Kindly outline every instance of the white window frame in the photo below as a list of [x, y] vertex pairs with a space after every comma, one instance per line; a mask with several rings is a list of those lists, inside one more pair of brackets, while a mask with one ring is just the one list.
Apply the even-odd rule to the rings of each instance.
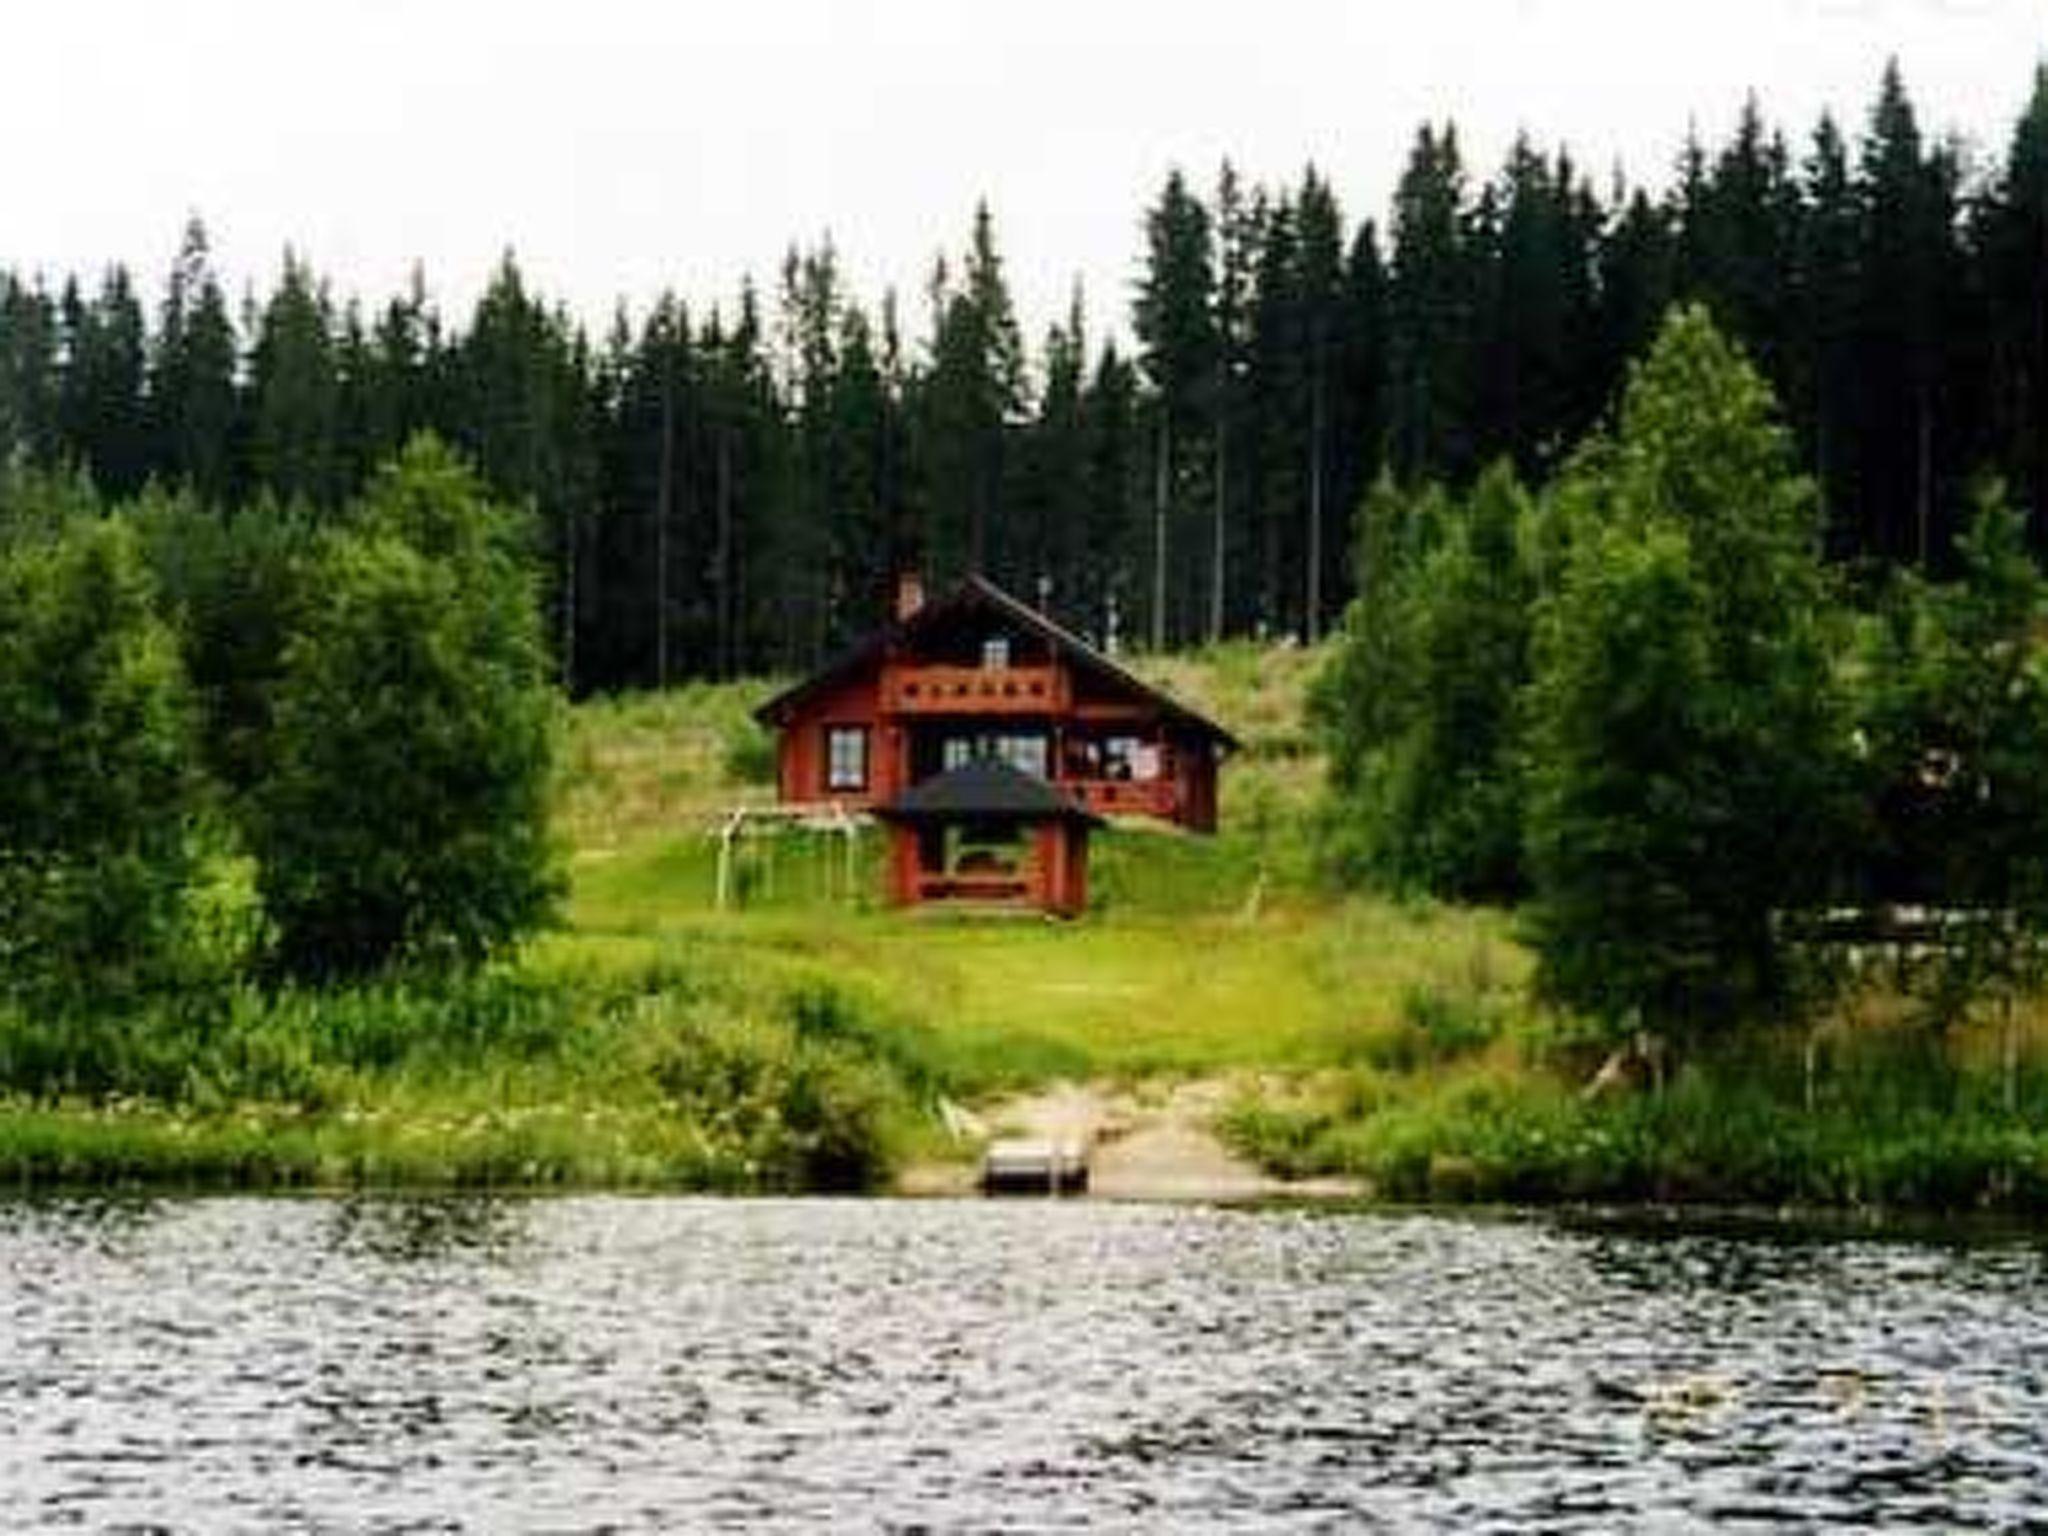
[[[863, 791], [868, 787], [870, 770], [870, 730], [864, 725], [841, 724], [825, 726], [825, 786], [828, 792]], [[853, 760], [850, 764], [841, 757], [842, 747], [851, 747]]]

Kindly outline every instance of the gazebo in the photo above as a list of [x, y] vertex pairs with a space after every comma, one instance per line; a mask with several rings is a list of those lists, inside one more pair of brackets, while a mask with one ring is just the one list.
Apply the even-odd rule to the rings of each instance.
[[1086, 863], [1089, 832], [1105, 824], [1076, 799], [1046, 780], [992, 756], [980, 756], [914, 785], [874, 811], [888, 827], [888, 889], [896, 904], [952, 903], [1032, 909], [1070, 917], [1086, 908]]

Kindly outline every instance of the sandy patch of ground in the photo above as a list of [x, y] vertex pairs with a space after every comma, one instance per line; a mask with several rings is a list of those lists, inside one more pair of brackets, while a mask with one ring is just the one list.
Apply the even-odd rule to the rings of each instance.
[[[1366, 1192], [1353, 1180], [1290, 1181], [1273, 1177], [1231, 1151], [1211, 1129], [1238, 1086], [1219, 1078], [1125, 1089], [1090, 1083], [1060, 1083], [1038, 1092], [1001, 1101], [978, 1114], [950, 1112], [955, 1131], [969, 1146], [989, 1138], [1078, 1143], [1090, 1149], [1090, 1196], [1115, 1199], [1234, 1201], [1281, 1197], [1358, 1197]], [[920, 1165], [905, 1171], [899, 1188], [914, 1195], [971, 1193], [977, 1186], [978, 1164], [969, 1158], [958, 1163]]]

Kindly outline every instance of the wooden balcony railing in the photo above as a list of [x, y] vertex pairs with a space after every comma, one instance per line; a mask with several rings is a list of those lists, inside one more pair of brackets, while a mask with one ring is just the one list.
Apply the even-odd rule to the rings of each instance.
[[1038, 715], [1067, 709], [1065, 676], [1057, 666], [1021, 666], [989, 668], [926, 665], [885, 668], [881, 681], [881, 708], [886, 712], [910, 715]]
[[1067, 779], [1060, 786], [1081, 801], [1086, 808], [1100, 816], [1148, 815], [1171, 819], [1178, 811], [1178, 802], [1174, 783], [1170, 780]]

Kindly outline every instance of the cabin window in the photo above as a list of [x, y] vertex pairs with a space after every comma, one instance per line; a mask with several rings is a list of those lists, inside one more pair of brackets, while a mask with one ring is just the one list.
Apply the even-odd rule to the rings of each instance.
[[1101, 744], [1101, 772], [1103, 777], [1116, 780], [1129, 780], [1135, 777], [1135, 765], [1141, 744], [1136, 736], [1112, 736]]
[[1048, 737], [1041, 733], [985, 733], [974, 735], [957, 735], [946, 737], [943, 746], [942, 767], [949, 772], [978, 757], [992, 757], [1022, 771], [1043, 778], [1049, 777], [1050, 754]]
[[982, 666], [984, 670], [997, 671], [1007, 669], [1010, 664], [1010, 640], [1004, 636], [993, 636], [984, 640], [982, 647]]
[[1021, 771], [1043, 778], [1049, 777], [1049, 760], [1047, 739], [1040, 735], [1009, 735], [998, 739], [997, 753], [1003, 760]]
[[828, 790], [862, 790], [868, 786], [868, 729], [861, 726], [831, 726], [826, 730], [826, 786]]

